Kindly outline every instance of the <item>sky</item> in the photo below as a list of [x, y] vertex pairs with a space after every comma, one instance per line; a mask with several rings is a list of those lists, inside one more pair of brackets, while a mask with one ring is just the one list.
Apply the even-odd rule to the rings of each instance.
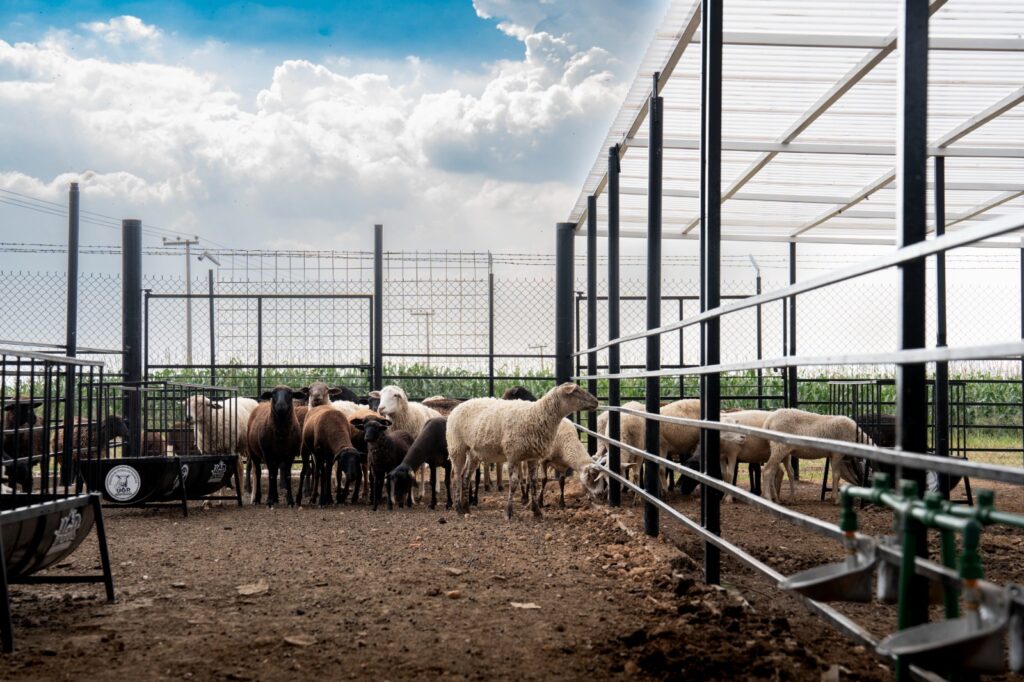
[[[23, 208], [27, 197], [64, 204], [71, 180], [81, 184], [83, 210], [95, 212], [83, 225], [83, 244], [117, 243], [119, 218], [140, 218], [147, 227], [198, 235], [208, 243], [246, 248], [371, 249], [371, 225], [385, 223], [388, 249], [553, 251], [553, 223], [565, 219], [668, 0], [482, 0], [318, 2], [151, 2], [7, 0], [0, 5], [0, 227], [2, 241], [63, 242], [67, 224], [58, 216]], [[0, 254], [0, 270], [22, 265], [9, 254]], [[165, 232], [153, 232], [145, 241], [154, 245]]]

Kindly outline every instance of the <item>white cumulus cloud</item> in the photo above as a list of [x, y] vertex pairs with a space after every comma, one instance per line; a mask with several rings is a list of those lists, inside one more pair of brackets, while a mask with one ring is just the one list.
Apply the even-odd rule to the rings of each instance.
[[116, 46], [128, 43], [138, 43], [151, 41], [161, 38], [162, 32], [155, 26], [144, 23], [140, 18], [129, 15], [123, 15], [104, 22], [99, 21], [80, 24], [82, 28], [100, 37], [109, 44]]

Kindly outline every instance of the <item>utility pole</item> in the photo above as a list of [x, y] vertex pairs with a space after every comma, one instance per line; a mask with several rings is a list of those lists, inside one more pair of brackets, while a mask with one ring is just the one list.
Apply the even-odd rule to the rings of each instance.
[[186, 239], [170, 240], [164, 237], [163, 242], [163, 246], [185, 246], [185, 253], [186, 303], [186, 365], [192, 365], [192, 321], [191, 278], [191, 246], [199, 243], [199, 239], [197, 235], [192, 239]]

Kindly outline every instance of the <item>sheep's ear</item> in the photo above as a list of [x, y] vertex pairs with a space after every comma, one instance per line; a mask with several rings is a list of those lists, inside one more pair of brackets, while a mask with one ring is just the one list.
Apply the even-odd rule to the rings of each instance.
[[336, 387], [328, 389], [328, 394], [331, 399], [340, 399], [344, 395], [344, 391], [340, 388]]
[[223, 406], [219, 404], [211, 402], [209, 405], [210, 408], [215, 410], [219, 410], [223, 409]]
[[573, 383], [564, 383], [558, 387], [558, 391], [563, 394], [568, 395], [573, 393], [578, 387]]
[[306, 386], [299, 389], [294, 390], [293, 393], [300, 392], [304, 392], [308, 394], [310, 390], [310, 386]]
[[359, 429], [363, 428], [366, 419], [357, 417], [350, 420], [350, 424], [354, 427]]
[[261, 401], [262, 400], [270, 400], [272, 396], [272, 392], [270, 391], [264, 391], [260, 396]]
[[373, 391], [369, 392], [368, 397], [376, 399], [380, 399], [381, 395], [381, 393], [378, 389]]
[[307, 401], [309, 397], [308, 388], [301, 389], [292, 391], [292, 398], [304, 401]]

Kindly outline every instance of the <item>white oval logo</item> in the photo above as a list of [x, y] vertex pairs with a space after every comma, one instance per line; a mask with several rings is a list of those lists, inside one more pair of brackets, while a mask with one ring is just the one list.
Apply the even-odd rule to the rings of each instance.
[[118, 465], [109, 470], [105, 480], [105, 487], [109, 496], [116, 501], [129, 501], [139, 493], [141, 479], [136, 469], [127, 465]]

